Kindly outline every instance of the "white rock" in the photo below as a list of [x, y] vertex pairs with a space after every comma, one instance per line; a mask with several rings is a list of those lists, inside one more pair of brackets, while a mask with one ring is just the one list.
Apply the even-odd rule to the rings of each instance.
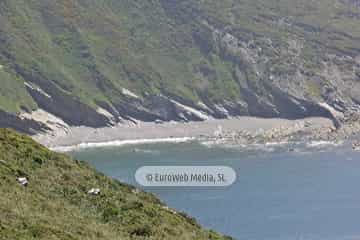
[[122, 93], [125, 95], [135, 98], [138, 98], [136, 99], [141, 98], [139, 96], [129, 90], [125, 88], [122, 88]]
[[114, 116], [109, 112], [105, 109], [100, 107], [98, 107], [97, 112], [102, 115], [106, 117], [111, 120], [115, 119], [114, 118]]
[[18, 179], [17, 177], [17, 181], [23, 186], [27, 186], [29, 182], [28, 182], [27, 178], [23, 177], [19, 177]]
[[89, 190], [88, 193], [90, 195], [99, 195], [101, 191], [100, 190], [99, 188], [93, 188]]
[[23, 83], [26, 84], [24, 85], [31, 89], [37, 91], [48, 98], [50, 98], [52, 97], [39, 87], [33, 85], [33, 84], [27, 82]]
[[22, 119], [27, 119], [32, 120], [43, 123], [47, 126], [52, 130], [57, 132], [62, 131], [66, 133], [67, 133], [70, 127], [61, 119], [42, 109], [38, 109], [30, 113], [26, 113], [26, 112], [20, 114], [19, 117]]
[[215, 108], [219, 111], [224, 114], [228, 117], [230, 116], [230, 115], [227, 109], [223, 106], [219, 104], [214, 106], [216, 107]]
[[191, 113], [204, 120], [209, 120], [210, 118], [210, 116], [203, 112], [190, 107], [182, 104], [172, 99], [169, 99], [170, 101], [176, 105], [189, 113]]
[[331, 114], [336, 118], [342, 118], [344, 117], [343, 113], [342, 113], [338, 111], [328, 104], [324, 102], [320, 103], [319, 104], [319, 105], [325, 108], [330, 111]]
[[168, 211], [173, 214], [178, 214], [176, 210], [175, 212], [175, 210], [170, 208], [166, 206], [163, 206], [162, 208], [167, 211]]

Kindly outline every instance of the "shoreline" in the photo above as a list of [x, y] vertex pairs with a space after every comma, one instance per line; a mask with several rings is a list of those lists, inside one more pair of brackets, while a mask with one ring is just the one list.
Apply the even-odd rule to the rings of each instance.
[[86, 142], [75, 145], [70, 146], [66, 146], [50, 147], [49, 149], [56, 152], [66, 153], [67, 152], [76, 151], [84, 149], [95, 148], [108, 147], [112, 147], [130, 145], [152, 144], [159, 143], [182, 143], [192, 141], [197, 139], [195, 138], [185, 137], [183, 138], [165, 138], [145, 139], [123, 140], [110, 141], [106, 142]]
[[187, 123], [171, 122], [166, 122], [161, 124], [153, 123], [140, 122], [136, 125], [126, 124], [121, 124], [111, 127], [101, 128], [77, 127], [72, 127], [33, 136], [34, 140], [55, 151], [67, 152], [79, 149], [112, 146], [117, 146], [152, 143], [177, 142], [185, 142], [193, 140], [214, 141], [221, 141], [242, 144], [262, 143], [265, 144], [281, 142], [296, 139], [297, 134], [301, 139], [305, 135], [312, 139], [326, 140], [325, 138], [315, 137], [315, 133], [319, 133], [323, 135], [334, 130], [334, 126], [331, 120], [326, 118], [309, 118], [296, 120], [276, 119], [267, 119], [252, 117], [241, 117], [237, 118], [216, 120], [208, 120], [201, 122], [191, 122]]

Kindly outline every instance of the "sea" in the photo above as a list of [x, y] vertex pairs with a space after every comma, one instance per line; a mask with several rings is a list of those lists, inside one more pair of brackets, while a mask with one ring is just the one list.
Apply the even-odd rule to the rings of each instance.
[[[117, 180], [134, 185], [144, 190], [155, 194], [170, 207], [196, 218], [199, 223], [205, 227], [242, 240], [351, 240], [360, 239], [360, 152], [352, 151], [350, 143], [336, 144], [328, 142], [292, 143], [285, 143], [262, 145], [250, 145], [246, 146], [186, 141], [187, 142], [168, 143], [164, 142], [115, 146], [107, 146], [79, 149], [70, 153], [77, 159], [86, 161], [103, 173]], [[236, 180], [232, 186], [223, 187], [142, 187], [135, 181], [136, 170], [144, 166], [229, 166], [236, 172]]]

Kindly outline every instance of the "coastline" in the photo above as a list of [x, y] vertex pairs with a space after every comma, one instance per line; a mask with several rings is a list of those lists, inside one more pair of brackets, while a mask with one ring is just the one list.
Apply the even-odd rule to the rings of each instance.
[[314, 137], [316, 133], [323, 135], [334, 130], [334, 126], [331, 120], [326, 118], [309, 118], [297, 120], [275, 119], [267, 119], [251, 117], [240, 117], [236, 118], [216, 120], [212, 119], [201, 122], [191, 122], [187, 123], [173, 122], [166, 122], [161, 124], [145, 122], [140, 122], [136, 125], [132, 124], [120, 124], [112, 127], [100, 128], [78, 127], [71, 127], [33, 136], [33, 139], [51, 149], [55, 151], [66, 152], [86, 148], [92, 148], [110, 146], [116, 146], [140, 144], [153, 143], [176, 142], [185, 142], [193, 140], [216, 141], [231, 142], [241, 144], [261, 143], [266, 144], [286, 141], [290, 139], [295, 139], [298, 134], [302, 139], [306, 135], [311, 139], [315, 139], [324, 140], [324, 137]]
[[110, 141], [106, 142], [97, 142], [81, 143], [76, 145], [66, 146], [50, 147], [49, 149], [56, 152], [69, 152], [77, 150], [85, 149], [90, 148], [111, 147], [129, 145], [147, 144], [162, 143], [181, 143], [190, 141], [195, 140], [195, 138], [185, 137], [183, 138], [165, 138], [145, 139], [123, 140]]

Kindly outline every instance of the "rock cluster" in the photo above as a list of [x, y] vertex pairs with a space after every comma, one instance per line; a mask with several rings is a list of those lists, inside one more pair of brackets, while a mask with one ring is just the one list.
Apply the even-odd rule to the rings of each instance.
[[[305, 121], [300, 122], [288, 127], [279, 127], [268, 130], [260, 129], [254, 132], [248, 131], [224, 132], [211, 136], [206, 136], [204, 140], [220, 143], [245, 144], [265, 144], [270, 143], [293, 142], [327, 141], [336, 142], [340, 142], [353, 137], [360, 136], [360, 121], [356, 120], [356, 121], [347, 122], [337, 129], [334, 127], [312, 126], [309, 122]], [[360, 148], [360, 142], [358, 147]]]

